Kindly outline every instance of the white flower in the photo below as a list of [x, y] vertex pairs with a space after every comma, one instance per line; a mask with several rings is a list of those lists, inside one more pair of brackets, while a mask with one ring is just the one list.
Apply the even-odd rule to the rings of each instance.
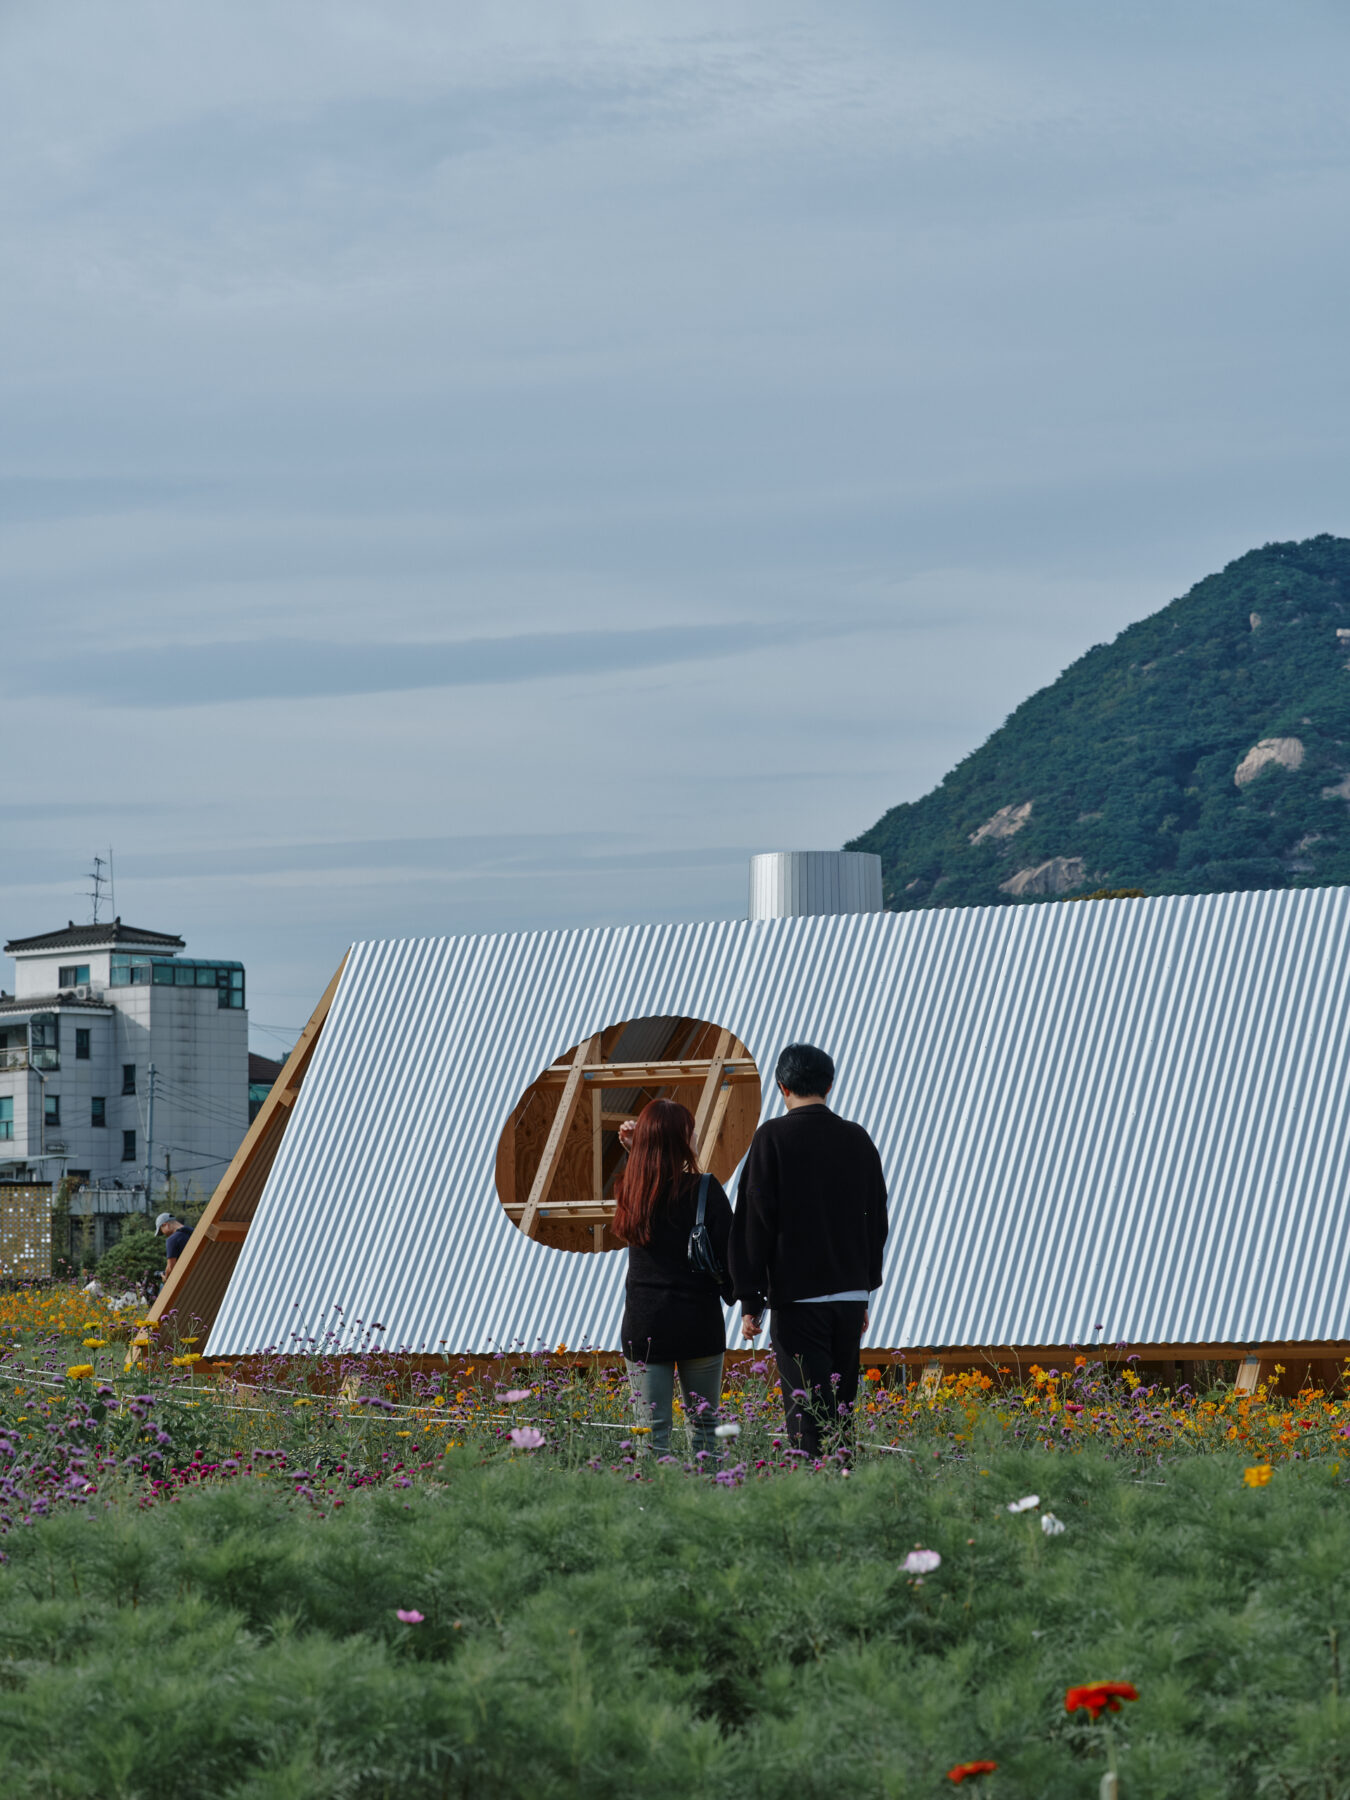
[[1007, 1510], [1012, 1514], [1019, 1514], [1034, 1509], [1039, 1506], [1039, 1496], [1034, 1494], [1026, 1496], [1021, 1499], [1007, 1504]]
[[714, 1432], [715, 1437], [722, 1439], [734, 1439], [740, 1435], [740, 1424], [733, 1422], [716, 1425]]
[[942, 1558], [936, 1551], [919, 1548], [908, 1553], [903, 1565], [906, 1572], [912, 1575], [922, 1576], [932, 1572], [940, 1566]]
[[1061, 1535], [1067, 1528], [1064, 1522], [1060, 1520], [1051, 1512], [1047, 1512], [1042, 1515], [1040, 1523], [1043, 1532], [1047, 1537]]

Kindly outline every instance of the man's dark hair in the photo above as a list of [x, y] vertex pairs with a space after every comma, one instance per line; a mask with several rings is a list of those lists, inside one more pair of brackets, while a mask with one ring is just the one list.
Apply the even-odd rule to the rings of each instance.
[[825, 1097], [833, 1083], [835, 1070], [833, 1060], [825, 1051], [808, 1044], [792, 1044], [783, 1049], [778, 1059], [775, 1072], [775, 1080], [796, 1097]]

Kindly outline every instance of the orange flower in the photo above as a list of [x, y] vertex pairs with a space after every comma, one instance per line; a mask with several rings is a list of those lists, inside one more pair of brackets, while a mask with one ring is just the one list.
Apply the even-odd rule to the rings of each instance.
[[1136, 1701], [1139, 1697], [1137, 1689], [1129, 1682], [1100, 1682], [1072, 1687], [1067, 1690], [1065, 1700], [1065, 1712], [1072, 1713], [1080, 1709], [1087, 1710], [1094, 1721], [1100, 1717], [1103, 1711], [1119, 1712], [1121, 1701]]
[[882, 1378], [882, 1373], [879, 1367], [871, 1367], [866, 1372], [866, 1379], [870, 1381], [880, 1382]]
[[980, 1760], [957, 1765], [948, 1771], [947, 1779], [955, 1784], [959, 1784], [969, 1777], [973, 1777], [994, 1772], [998, 1765], [992, 1760]]

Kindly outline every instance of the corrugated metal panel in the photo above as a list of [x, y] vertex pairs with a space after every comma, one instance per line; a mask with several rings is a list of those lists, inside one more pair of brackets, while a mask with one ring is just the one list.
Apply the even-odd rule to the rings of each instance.
[[524, 1344], [617, 1346], [625, 1255], [570, 1255], [524, 1239], [500, 1209], [492, 1180], [495, 1138], [520, 1092], [562, 1048], [617, 1020], [684, 1014], [730, 1026], [768, 1074], [781, 1044], [803, 1038], [828, 1046], [838, 1062], [837, 1110], [864, 1123], [880, 1146], [892, 1192], [892, 1238], [869, 1341], [885, 1346], [1318, 1340], [1350, 1337], [1346, 1195], [1350, 1158], [1350, 889], [1316, 890], [359, 944], [354, 948], [209, 1345], [232, 1354], [320, 1335], [338, 1318], [382, 1324], [384, 1342], [412, 1350]]
[[755, 854], [750, 861], [748, 917], [752, 920], [776, 918], [881, 912], [883, 904], [881, 857], [873, 853], [837, 851], [792, 851]]

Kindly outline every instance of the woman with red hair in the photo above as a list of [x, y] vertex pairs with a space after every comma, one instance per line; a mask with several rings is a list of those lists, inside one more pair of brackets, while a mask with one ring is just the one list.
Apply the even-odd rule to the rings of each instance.
[[[731, 1204], [718, 1180], [698, 1174], [693, 1114], [674, 1101], [650, 1102], [632, 1127], [620, 1131], [629, 1157], [616, 1186], [617, 1205], [611, 1233], [629, 1246], [625, 1308], [621, 1336], [640, 1424], [650, 1427], [653, 1452], [669, 1454], [675, 1379], [678, 1373], [694, 1454], [714, 1451], [727, 1331], [721, 1301], [732, 1302], [727, 1250], [732, 1218]], [[692, 1246], [702, 1187], [706, 1241], [701, 1253]]]

